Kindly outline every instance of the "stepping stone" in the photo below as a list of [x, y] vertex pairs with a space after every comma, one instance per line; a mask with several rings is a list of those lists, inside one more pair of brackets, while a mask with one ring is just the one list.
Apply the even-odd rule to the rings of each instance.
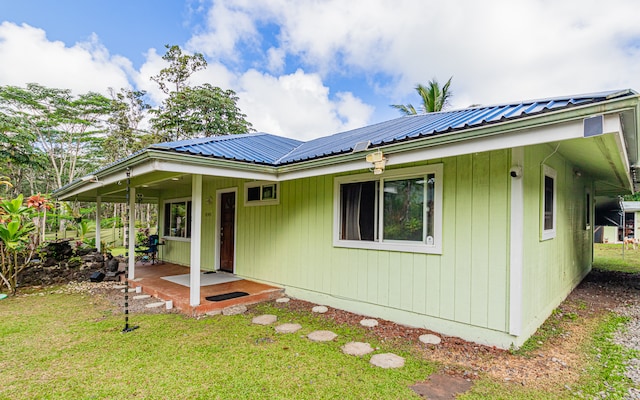
[[291, 299], [286, 297], [282, 297], [277, 299], [276, 298], [276, 303], [288, 303], [290, 300]]
[[399, 368], [404, 366], [405, 360], [404, 358], [399, 356], [392, 353], [385, 353], [381, 354], [376, 354], [372, 356], [370, 360], [370, 364], [383, 368]]
[[134, 301], [135, 300], [139, 300], [146, 299], [151, 297], [151, 295], [145, 294], [141, 295], [139, 295], [133, 296]]
[[124, 285], [114, 285], [113, 288], [114, 289], [118, 290], [123, 289], [125, 289], [126, 286]]
[[163, 301], [159, 302], [150, 303], [145, 305], [146, 308], [154, 308], [161, 307], [165, 305], [165, 302]]
[[333, 332], [326, 330], [320, 330], [318, 331], [314, 331], [307, 335], [308, 339], [314, 342], [322, 342], [331, 341], [335, 339], [338, 335]]
[[360, 324], [365, 327], [374, 327], [378, 326], [378, 321], [374, 319], [364, 319], [360, 321]]
[[329, 309], [325, 306], [316, 306], [312, 308], [312, 312], [317, 313], [326, 313], [328, 310]]
[[229, 316], [233, 315], [237, 315], [245, 313], [247, 311], [247, 307], [243, 305], [233, 305], [235, 306], [230, 306], [223, 309], [222, 311], [222, 315]]
[[361, 356], [373, 352], [374, 350], [369, 343], [359, 342], [350, 342], [341, 347], [344, 354], [357, 356]]
[[208, 316], [214, 316], [221, 315], [223, 311], [218, 309], [216, 310], [209, 311], [205, 313]]
[[424, 343], [425, 344], [431, 344], [436, 345], [441, 343], [441, 338], [435, 335], [431, 334], [424, 334], [419, 337], [420, 342]]
[[263, 325], [269, 325], [277, 321], [277, 316], [275, 315], [266, 314], [264, 315], [257, 316], [252, 319], [252, 323], [254, 324]]
[[[129, 288], [128, 291], [129, 293], [134, 292], [137, 290], [134, 288]], [[126, 289], [122, 289], [121, 292], [124, 293]]]
[[275, 327], [276, 332], [279, 333], [294, 333], [302, 328], [303, 327], [299, 324], [291, 323], [286, 323]]

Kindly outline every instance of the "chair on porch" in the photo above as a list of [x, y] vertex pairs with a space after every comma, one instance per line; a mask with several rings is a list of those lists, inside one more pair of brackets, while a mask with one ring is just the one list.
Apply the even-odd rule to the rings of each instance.
[[152, 261], [151, 262], [152, 265], [156, 263], [157, 256], [158, 252], [159, 240], [159, 235], [150, 235], [145, 242], [141, 246], [136, 246], [135, 252], [139, 261], [146, 262]]

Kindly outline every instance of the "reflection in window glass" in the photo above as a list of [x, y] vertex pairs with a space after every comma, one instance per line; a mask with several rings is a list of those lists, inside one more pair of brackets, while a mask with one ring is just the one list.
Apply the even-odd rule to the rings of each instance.
[[550, 230], [554, 229], [553, 223], [554, 201], [554, 180], [552, 177], [545, 175], [544, 178], [544, 230]]
[[424, 216], [425, 180], [422, 176], [418, 178], [389, 181], [384, 181], [384, 205], [383, 238], [387, 240], [423, 241], [424, 229]]
[[340, 184], [340, 240], [368, 241], [397, 241], [418, 242], [433, 246], [435, 242], [435, 186], [436, 182], [435, 173], [404, 179], [396, 179], [368, 181]]
[[189, 238], [191, 233], [191, 201], [183, 201], [179, 202], [169, 202], [165, 203], [165, 208], [164, 235], [170, 237], [178, 237]]

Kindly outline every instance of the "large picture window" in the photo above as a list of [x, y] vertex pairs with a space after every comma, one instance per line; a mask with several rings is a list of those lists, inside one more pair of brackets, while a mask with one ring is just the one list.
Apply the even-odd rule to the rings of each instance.
[[165, 237], [182, 238], [191, 238], [191, 200], [172, 200], [164, 203], [164, 228], [163, 233]]
[[441, 172], [441, 164], [385, 172], [384, 177], [378, 178], [368, 174], [336, 178], [336, 230], [333, 244], [342, 247], [349, 247], [383, 249], [403, 251], [437, 253], [441, 252]]
[[542, 173], [541, 193], [542, 201], [541, 220], [542, 230], [541, 239], [544, 240], [555, 238], [556, 234], [556, 213], [557, 209], [556, 205], [557, 201], [557, 187], [556, 180], [557, 174], [555, 170], [543, 164]]

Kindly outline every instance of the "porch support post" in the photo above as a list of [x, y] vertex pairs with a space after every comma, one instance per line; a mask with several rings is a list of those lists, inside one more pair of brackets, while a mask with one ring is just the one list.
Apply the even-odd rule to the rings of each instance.
[[520, 336], [522, 332], [523, 296], [523, 276], [524, 254], [524, 183], [523, 181], [526, 177], [524, 158], [524, 147], [512, 148], [511, 167], [520, 167], [522, 172], [519, 177], [511, 177], [511, 203], [510, 207], [511, 211], [510, 226], [510, 272], [509, 295], [509, 334], [516, 336]]
[[128, 241], [129, 239], [128, 247], [129, 259], [128, 257], [129, 266], [129, 270], [128, 279], [135, 280], [135, 237], [136, 239], [135, 230], [135, 207], [136, 191], [135, 187], [130, 187], [129, 205], [128, 203], [129, 212], [128, 219], [129, 217], [128, 230]]
[[101, 203], [101, 196], [97, 196], [96, 201], [96, 226], [95, 243], [95, 247], [100, 254], [101, 250], [101, 234], [100, 230], [101, 222], [101, 210], [102, 212]]
[[190, 272], [190, 305], [194, 307], [200, 305], [200, 281], [201, 259], [201, 237], [202, 215], [202, 175], [195, 173], [192, 177], [192, 196], [191, 237]]

